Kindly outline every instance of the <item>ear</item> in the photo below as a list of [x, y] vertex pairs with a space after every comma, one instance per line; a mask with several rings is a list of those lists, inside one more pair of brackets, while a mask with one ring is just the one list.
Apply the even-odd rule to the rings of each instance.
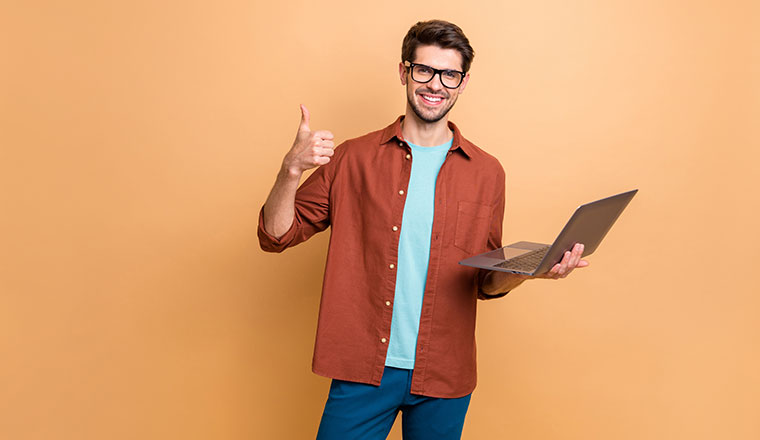
[[464, 78], [463, 79], [462, 83], [458, 89], [458, 94], [462, 94], [463, 93], [468, 82], [470, 77], [470, 73], [466, 73]]
[[399, 74], [401, 82], [402, 85], [406, 86], [407, 80], [407, 73], [406, 75], [407, 70], [403, 62], [399, 62]]

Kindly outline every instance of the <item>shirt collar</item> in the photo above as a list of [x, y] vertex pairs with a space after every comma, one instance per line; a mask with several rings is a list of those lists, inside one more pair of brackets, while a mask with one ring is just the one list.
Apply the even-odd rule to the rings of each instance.
[[[459, 150], [466, 156], [471, 159], [472, 155], [472, 146], [462, 136], [456, 125], [452, 122], [448, 121], [448, 126], [453, 132], [453, 137], [451, 150]], [[405, 141], [401, 129], [401, 122], [404, 118], [403, 114], [397, 118], [395, 122], [394, 122], [383, 130], [381, 140], [381, 144], [386, 144], [392, 141], [392, 140]]]

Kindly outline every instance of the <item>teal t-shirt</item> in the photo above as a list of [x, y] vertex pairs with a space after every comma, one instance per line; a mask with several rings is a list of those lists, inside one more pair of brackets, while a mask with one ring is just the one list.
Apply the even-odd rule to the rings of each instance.
[[414, 368], [417, 339], [423, 298], [428, 268], [434, 209], [435, 186], [438, 173], [452, 144], [453, 140], [436, 147], [421, 147], [409, 143], [412, 153], [412, 165], [406, 200], [403, 212], [398, 253], [397, 274], [389, 345], [385, 366], [408, 369]]

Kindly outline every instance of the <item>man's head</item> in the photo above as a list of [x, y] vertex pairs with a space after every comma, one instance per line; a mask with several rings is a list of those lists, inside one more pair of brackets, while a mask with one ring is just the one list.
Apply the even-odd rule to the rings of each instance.
[[435, 123], [445, 117], [456, 101], [459, 94], [463, 92], [469, 79], [468, 71], [474, 56], [474, 52], [462, 30], [454, 24], [439, 20], [432, 20], [415, 24], [406, 35], [402, 47], [402, 61], [398, 67], [402, 85], [406, 85], [408, 106], [420, 120], [429, 123]]
[[426, 45], [436, 46], [445, 49], [453, 49], [459, 52], [463, 64], [457, 69], [467, 73], [474, 57], [474, 51], [462, 30], [456, 24], [441, 20], [429, 20], [431, 21], [419, 22], [411, 27], [403, 40], [401, 58], [402, 62], [414, 62], [416, 54], [416, 50], [419, 46]]

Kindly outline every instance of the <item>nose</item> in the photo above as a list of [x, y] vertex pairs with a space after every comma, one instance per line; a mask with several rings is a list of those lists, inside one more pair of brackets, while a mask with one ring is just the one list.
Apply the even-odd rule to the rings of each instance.
[[441, 80], [441, 72], [436, 72], [433, 77], [427, 84], [428, 88], [429, 88], [435, 91], [443, 90], [445, 88], [444, 87]]

